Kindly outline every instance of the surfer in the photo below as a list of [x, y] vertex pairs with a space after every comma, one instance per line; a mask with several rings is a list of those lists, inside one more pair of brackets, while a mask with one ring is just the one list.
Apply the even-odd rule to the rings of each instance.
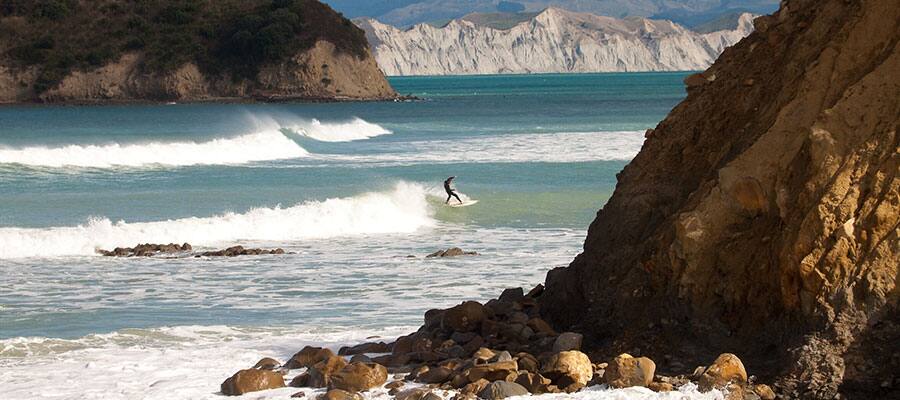
[[444, 204], [449, 204], [451, 197], [455, 197], [459, 202], [461, 204], [463, 204], [463, 202], [451, 187], [451, 183], [455, 176], [450, 176], [449, 178], [444, 181], [444, 188], [448, 195], [447, 199]]

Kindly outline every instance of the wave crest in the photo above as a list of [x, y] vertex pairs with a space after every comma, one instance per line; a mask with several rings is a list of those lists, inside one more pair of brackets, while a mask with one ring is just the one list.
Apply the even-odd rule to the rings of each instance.
[[37, 146], [20, 148], [0, 148], [0, 164], [6, 163], [55, 168], [69, 166], [91, 168], [136, 167], [151, 165], [185, 166], [198, 165], [241, 164], [252, 162], [296, 158], [308, 155], [307, 151], [279, 131], [266, 131], [229, 138], [221, 138], [203, 142], [154, 142], [124, 145], [116, 143], [105, 145], [70, 145], [58, 147]]
[[371, 123], [359, 118], [353, 118], [352, 120], [344, 122], [322, 122], [317, 119], [286, 125], [285, 128], [298, 134], [318, 141], [329, 142], [343, 142], [368, 139], [374, 137], [393, 133], [377, 124]]
[[94, 255], [97, 248], [111, 248], [149, 242], [153, 243], [186, 242], [199, 246], [214, 246], [229, 245], [242, 240], [275, 241], [281, 242], [364, 234], [411, 232], [433, 224], [426, 198], [426, 190], [420, 185], [400, 182], [390, 192], [371, 192], [352, 197], [305, 202], [290, 207], [256, 208], [243, 213], [227, 213], [210, 217], [193, 217], [166, 221], [131, 223], [122, 221], [113, 222], [105, 218], [95, 218], [82, 225], [70, 227], [32, 228], [0, 228], [0, 259], [84, 255]]

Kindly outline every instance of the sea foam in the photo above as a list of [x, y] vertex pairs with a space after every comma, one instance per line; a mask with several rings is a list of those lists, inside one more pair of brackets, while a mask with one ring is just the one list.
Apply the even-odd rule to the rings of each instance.
[[153, 222], [113, 222], [106, 218], [94, 218], [82, 225], [66, 227], [36, 228], [0, 228], [0, 259], [52, 256], [93, 255], [97, 248], [111, 248], [149, 242], [156, 243], [187, 242], [197, 246], [224, 246], [241, 240], [262, 241], [295, 241], [307, 239], [366, 234], [411, 232], [433, 224], [426, 198], [426, 190], [420, 185], [400, 182], [391, 191], [366, 193], [357, 196], [305, 202], [288, 207], [256, 208], [243, 213], [231, 212], [209, 217], [195, 217]]

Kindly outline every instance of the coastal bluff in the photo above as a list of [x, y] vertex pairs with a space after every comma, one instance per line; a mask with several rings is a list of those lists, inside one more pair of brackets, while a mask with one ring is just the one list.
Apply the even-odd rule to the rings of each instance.
[[328, 6], [314, 0], [195, 1], [128, 2], [124, 1], [88, 2], [52, 0], [48, 1], [11, 3], [0, 11], [0, 103], [92, 103], [196, 101], [375, 100], [394, 99], [396, 95], [371, 55], [363, 32]]
[[724, 53], [709, 70], [687, 77], [688, 97], [648, 134], [638, 156], [619, 174], [616, 191], [591, 224], [582, 253], [569, 266], [548, 272], [545, 292], [539, 299], [542, 315], [557, 329], [585, 333], [586, 348], [609, 355], [636, 350], [655, 359], [665, 356], [691, 366], [724, 351], [737, 354], [753, 372], [787, 398], [895, 398], [900, 392], [898, 346], [900, 335], [897, 280], [900, 261], [900, 144], [897, 133], [900, 120], [900, 8], [893, 0], [787, 0], [775, 14], [755, 19], [755, 32]]

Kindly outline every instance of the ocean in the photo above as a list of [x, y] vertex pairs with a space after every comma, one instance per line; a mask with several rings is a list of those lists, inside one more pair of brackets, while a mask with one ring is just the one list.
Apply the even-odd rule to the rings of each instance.
[[[419, 96], [421, 101], [293, 104], [208, 104], [0, 107], [0, 399], [218, 399], [218, 385], [233, 373], [269, 355], [283, 361], [306, 344], [337, 346], [376, 337], [385, 340], [416, 330], [426, 309], [451, 306], [465, 299], [488, 300], [509, 287], [534, 287], [551, 268], [567, 265], [581, 249], [587, 226], [615, 189], [616, 173], [640, 150], [646, 129], [654, 127], [684, 96], [683, 73], [622, 73], [612, 74], [421, 77], [391, 78], [397, 92]], [[189, 243], [200, 252], [232, 246], [282, 248], [289, 254], [234, 257], [111, 258], [98, 255], [97, 250], [148, 243]], [[700, 395], [690, 385], [675, 393], [657, 394], [645, 389], [609, 390], [597, 387], [566, 398], [722, 398], [718, 391]], [[446, 208], [442, 181], [452, 174], [461, 197], [479, 201], [470, 207]], [[454, 245], [480, 255], [429, 260], [425, 255]], [[299, 389], [287, 388], [245, 395], [249, 398], [287, 398]], [[367, 396], [386, 397], [380, 390]]]

